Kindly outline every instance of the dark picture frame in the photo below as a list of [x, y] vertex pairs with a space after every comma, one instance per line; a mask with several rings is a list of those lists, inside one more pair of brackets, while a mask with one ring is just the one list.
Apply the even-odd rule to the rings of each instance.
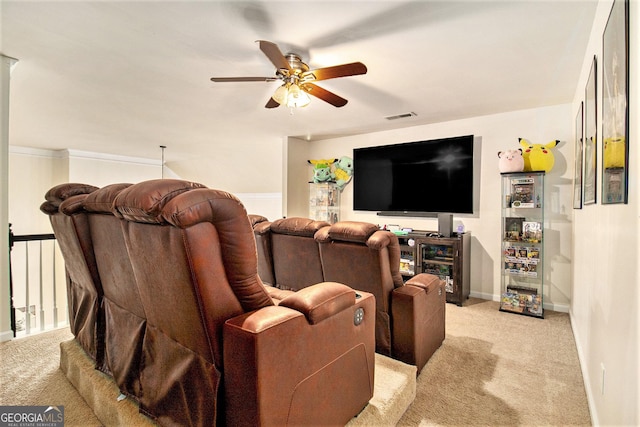
[[582, 194], [583, 162], [583, 133], [584, 129], [583, 114], [583, 110], [584, 102], [581, 102], [576, 116], [575, 123], [574, 161], [574, 177], [573, 200], [573, 209], [582, 209]]
[[629, 76], [629, 38], [628, 0], [614, 0], [603, 35], [602, 70], [602, 122], [601, 131], [603, 144], [602, 157], [602, 167], [601, 204], [628, 203], [629, 144], [628, 131]]
[[584, 206], [596, 203], [597, 187], [597, 90], [597, 57], [594, 55], [588, 79], [585, 90], [584, 113], [584, 162], [583, 185], [583, 202]]

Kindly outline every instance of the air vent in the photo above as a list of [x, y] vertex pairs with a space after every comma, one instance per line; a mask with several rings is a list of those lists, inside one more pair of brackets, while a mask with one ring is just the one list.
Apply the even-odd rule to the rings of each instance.
[[397, 115], [385, 117], [388, 120], [394, 120], [406, 118], [416, 116], [418, 115], [414, 112], [408, 112], [410, 113], [405, 113]]

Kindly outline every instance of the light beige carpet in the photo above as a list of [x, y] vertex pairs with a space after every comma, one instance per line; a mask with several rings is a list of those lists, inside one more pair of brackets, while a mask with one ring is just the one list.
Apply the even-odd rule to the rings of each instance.
[[415, 401], [399, 422], [399, 426], [456, 426], [463, 425], [502, 426], [590, 426], [591, 422], [579, 361], [568, 314], [546, 311], [544, 320], [500, 311], [497, 302], [469, 299], [463, 307], [447, 304], [446, 337], [444, 345], [434, 354], [419, 376]]
[[65, 426], [70, 427], [101, 426], [100, 422], [59, 368], [60, 356], [60, 343], [73, 338], [68, 329], [60, 329], [6, 342], [0, 344], [0, 362], [2, 366], [0, 370], [0, 406], [21, 406], [26, 405], [49, 406], [64, 406]]
[[[450, 426], [473, 425], [546, 426], [591, 425], [586, 396], [568, 314], [546, 311], [544, 319], [536, 319], [498, 311], [498, 302], [470, 299], [463, 308], [447, 303], [447, 336], [445, 342], [423, 369], [416, 383], [416, 398], [398, 422], [397, 426]], [[66, 329], [0, 344], [0, 405], [65, 405], [66, 426], [91, 426], [101, 424], [58, 367], [60, 363], [60, 343], [72, 337]], [[351, 422], [378, 427], [364, 418]], [[381, 374], [386, 368], [377, 368]]]

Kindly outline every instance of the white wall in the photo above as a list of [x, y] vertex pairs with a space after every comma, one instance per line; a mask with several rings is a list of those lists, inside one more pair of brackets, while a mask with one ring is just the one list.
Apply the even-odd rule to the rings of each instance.
[[[639, 222], [640, 189], [638, 185], [640, 158], [638, 125], [640, 118], [638, 78], [640, 71], [638, 60], [640, 41], [640, 2], [632, 0], [630, 6], [630, 61], [631, 91], [630, 95], [629, 176], [629, 205], [602, 205], [598, 194], [598, 203], [576, 211], [574, 216], [573, 277], [573, 298], [571, 306], [571, 316], [594, 425], [640, 425], [640, 393], [638, 389], [640, 381], [639, 337], [640, 277], [638, 263], [640, 253]], [[589, 45], [587, 50], [572, 109], [575, 116], [584, 97], [584, 90], [593, 56], [598, 57], [598, 139], [601, 135], [602, 89], [602, 36], [612, 3], [608, 0], [599, 3]], [[598, 140], [598, 159], [602, 159], [602, 141]], [[598, 193], [603, 169], [598, 164]]]
[[44, 200], [44, 195], [52, 186], [66, 182], [76, 182], [94, 185], [99, 187], [109, 184], [123, 182], [137, 182], [147, 179], [156, 179], [161, 177], [160, 161], [69, 150], [45, 150], [12, 146], [9, 150], [9, 221], [15, 234], [51, 233], [51, 229], [48, 217], [39, 211], [39, 207]]
[[[307, 159], [313, 159], [352, 156], [353, 148], [475, 134], [479, 151], [479, 187], [478, 210], [474, 215], [454, 215], [454, 230], [460, 222], [472, 233], [471, 262], [471, 292], [473, 296], [497, 300], [500, 294], [501, 220], [501, 187], [497, 153], [508, 148], [519, 148], [518, 137], [528, 138], [532, 143], [546, 143], [557, 138], [561, 142], [555, 150], [555, 167], [546, 177], [545, 202], [545, 214], [548, 228], [545, 232], [545, 286], [544, 295], [546, 308], [568, 311], [570, 301], [571, 265], [572, 180], [573, 174], [573, 122], [571, 104], [499, 114], [468, 119], [314, 142], [310, 143], [298, 140], [289, 140], [288, 216], [307, 216], [308, 183], [312, 167], [306, 164]], [[373, 213], [352, 210], [353, 186], [348, 184], [341, 195], [341, 219], [372, 222], [379, 224], [393, 224], [425, 230], [437, 230], [437, 219], [405, 217], [380, 217]], [[297, 200], [290, 199], [293, 192], [298, 194]], [[295, 176], [290, 173], [293, 169], [300, 171]], [[357, 169], [353, 177], [357, 180]]]
[[[195, 153], [184, 160], [167, 162], [171, 169], [184, 179], [199, 182], [211, 188], [227, 191], [234, 194], [243, 193], [280, 193], [282, 189], [283, 166], [282, 161], [283, 142], [281, 138], [270, 139], [245, 141], [245, 140], [229, 141], [228, 145], [217, 149], [215, 156], [202, 157]], [[172, 150], [169, 146], [167, 150]]]
[[115, 183], [135, 183], [151, 179], [160, 179], [162, 176], [161, 161], [154, 159], [138, 158], [104, 154], [74, 150], [63, 150], [63, 155], [69, 158], [69, 168], [67, 182], [79, 182], [100, 187]]
[[[9, 132], [9, 116], [10, 70], [15, 61], [13, 59], [0, 54], [0, 301], [6, 302], [10, 300], [9, 282], [9, 242], [8, 235], [9, 231], [8, 222], [8, 172], [9, 154], [8, 150]], [[1, 304], [0, 309], [0, 342], [11, 338], [12, 334], [10, 330], [10, 315], [9, 304]], [[0, 4], [0, 16], [3, 8]]]
[[282, 193], [278, 192], [279, 193], [234, 193], [234, 195], [240, 199], [248, 214], [258, 214], [266, 217], [271, 221], [282, 217], [282, 205], [283, 207]]

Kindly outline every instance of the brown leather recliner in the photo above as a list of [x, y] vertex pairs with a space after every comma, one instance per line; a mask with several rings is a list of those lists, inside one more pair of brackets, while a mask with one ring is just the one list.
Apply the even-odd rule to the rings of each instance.
[[83, 202], [89, 224], [90, 233], [104, 295], [102, 302], [105, 324], [105, 347], [104, 358], [105, 370], [112, 375], [121, 392], [137, 400], [141, 394], [140, 381], [140, 372], [143, 341], [146, 329], [146, 317], [124, 240], [121, 224], [122, 220], [113, 215], [112, 208], [114, 199], [123, 190], [132, 184], [112, 184], [99, 189], [88, 195]]
[[345, 283], [353, 288], [374, 294], [376, 301], [376, 349], [379, 353], [391, 356], [404, 362], [416, 365], [418, 373], [445, 339], [445, 311], [446, 297], [443, 283], [436, 275], [420, 273], [404, 283], [399, 271], [400, 259], [400, 249], [398, 239], [393, 233], [379, 230], [375, 224], [350, 221], [343, 221], [321, 229], [315, 235], [315, 239], [318, 243], [322, 262], [324, 280]]
[[156, 180], [133, 185], [119, 193], [114, 202], [115, 213], [123, 218], [124, 239], [147, 318], [147, 331], [144, 339], [140, 407], [161, 424], [251, 426], [310, 425], [344, 425], [365, 406], [373, 394], [375, 300], [372, 295], [337, 283], [321, 283], [291, 294], [275, 305], [257, 274], [256, 246], [251, 225], [243, 206], [235, 197], [225, 192], [208, 189], [194, 189], [187, 183], [175, 180]]
[[97, 367], [103, 367], [104, 323], [101, 312], [102, 286], [98, 273], [86, 215], [82, 203], [86, 195], [98, 189], [94, 186], [76, 183], [64, 183], [51, 188], [45, 195], [46, 200], [40, 207], [41, 211], [49, 215], [53, 231], [65, 261], [69, 322], [71, 331], [80, 345], [95, 362]]
[[376, 352], [417, 366], [418, 374], [445, 339], [445, 295], [442, 281], [436, 275], [422, 274], [413, 277], [405, 285], [399, 271], [400, 251], [398, 239], [393, 233], [379, 230], [375, 224], [360, 222], [340, 222], [333, 225], [306, 218], [292, 217], [277, 220], [271, 223], [263, 221], [254, 224], [254, 232], [258, 247], [260, 277], [266, 277], [268, 282], [281, 289], [297, 290], [315, 280], [336, 281], [373, 294], [376, 298]]
[[271, 239], [270, 226], [271, 224], [266, 217], [260, 215], [250, 214], [248, 216], [253, 228], [257, 247], [258, 265], [258, 273], [263, 283], [275, 286], [275, 277], [273, 269], [273, 260], [271, 250]]
[[297, 291], [305, 287], [324, 280], [323, 269], [318, 246], [314, 239], [315, 233], [323, 227], [329, 226], [328, 222], [298, 217], [291, 217], [276, 220], [269, 224], [265, 223], [258, 224], [260, 227], [254, 229], [256, 240], [260, 240], [264, 233], [264, 239], [270, 238], [270, 252], [273, 262], [273, 282], [267, 282], [281, 289]]

